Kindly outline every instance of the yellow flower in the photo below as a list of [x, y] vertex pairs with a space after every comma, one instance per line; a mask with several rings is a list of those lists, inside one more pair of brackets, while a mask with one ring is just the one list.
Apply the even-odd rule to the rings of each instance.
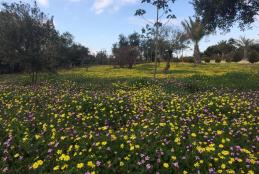
[[196, 162], [194, 165], [194, 167], [198, 168], [200, 166], [199, 162]]
[[104, 140], [101, 144], [104, 146], [107, 144], [106, 140], [105, 142]]
[[174, 141], [175, 143], [179, 143], [180, 142], [180, 138], [175, 138]]
[[124, 162], [121, 161], [119, 165], [122, 166], [124, 166]]
[[130, 144], [130, 151], [134, 150], [135, 149], [134, 145]]
[[166, 168], [170, 167], [169, 166], [169, 164], [167, 163], [163, 163], [163, 167]]
[[249, 169], [248, 174], [254, 174], [254, 171], [250, 170]]
[[67, 166], [69, 165], [65, 164], [60, 168], [63, 170], [67, 168], [69, 167]]
[[225, 169], [226, 167], [225, 163], [224, 165], [223, 163], [221, 166], [222, 169]]
[[184, 174], [188, 174], [188, 172], [184, 170], [183, 173]]
[[219, 170], [217, 171], [219, 174], [223, 172], [222, 170]]
[[57, 150], [57, 154], [61, 154], [62, 152], [62, 150]]
[[62, 154], [59, 158], [59, 160], [68, 161], [70, 160], [70, 156], [65, 154]]
[[162, 127], [166, 126], [166, 123], [160, 123], [158, 124]]
[[36, 140], [38, 140], [41, 136], [37, 134], [38, 135], [35, 135]]
[[196, 137], [196, 134], [194, 133], [191, 134], [192, 137]]
[[231, 169], [228, 169], [227, 172], [229, 174], [235, 174], [235, 171]]
[[222, 154], [226, 156], [229, 155], [229, 151], [224, 151], [226, 150], [222, 151]]
[[80, 169], [84, 167], [84, 164], [82, 163], [78, 163], [77, 166], [78, 169]]
[[243, 160], [239, 158], [240, 159], [237, 159], [238, 162], [242, 162]]
[[53, 170], [55, 171], [59, 170], [59, 165], [58, 165], [54, 167]]
[[135, 145], [135, 148], [138, 149], [140, 148], [140, 145]]
[[111, 137], [112, 142], [113, 141], [117, 139], [116, 135], [112, 134]]
[[177, 159], [176, 156], [172, 156], [171, 159], [174, 161]]
[[37, 169], [39, 166], [43, 165], [43, 161], [41, 160], [37, 160], [39, 161], [34, 162], [32, 166], [33, 169]]
[[221, 130], [217, 130], [217, 134], [220, 135], [224, 132]]
[[37, 169], [39, 167], [38, 163], [34, 162], [36, 163], [33, 163], [32, 167], [33, 169]]
[[13, 156], [16, 158], [20, 156], [19, 153], [17, 153]]
[[88, 166], [92, 168], [95, 168], [95, 164], [91, 161], [88, 161], [87, 163], [87, 167]]
[[43, 165], [43, 161], [42, 160], [38, 160], [37, 162], [39, 165]]
[[255, 164], [257, 162], [253, 159], [250, 160], [251, 164]]
[[222, 148], [225, 146], [223, 144], [219, 144], [219, 147]]

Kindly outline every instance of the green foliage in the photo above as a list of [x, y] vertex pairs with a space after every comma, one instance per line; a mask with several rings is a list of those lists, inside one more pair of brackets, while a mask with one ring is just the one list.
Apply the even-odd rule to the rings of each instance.
[[131, 69], [136, 62], [138, 57], [139, 57], [140, 52], [139, 51], [140, 41], [140, 37], [137, 33], [133, 33], [127, 37], [121, 34], [120, 36], [119, 34], [119, 42], [114, 44], [112, 50], [113, 54], [115, 57], [116, 65], [119, 65], [122, 69], [122, 67], [126, 66]]
[[196, 18], [195, 21], [190, 17], [189, 16], [189, 21], [187, 20], [186, 19], [183, 23], [182, 21], [182, 26], [184, 27], [186, 34], [187, 38], [191, 39], [194, 45], [194, 61], [196, 64], [200, 64], [201, 62], [201, 57], [199, 47], [199, 43], [202, 38], [207, 34], [208, 34], [202, 24], [199, 18]]
[[58, 67], [68, 67], [79, 66], [89, 63], [89, 50], [84, 46], [74, 43], [72, 35], [67, 32], [60, 35], [58, 31], [55, 28], [53, 21], [53, 17], [50, 18], [38, 8], [36, 1], [33, 6], [27, 3], [20, 2], [18, 3], [14, 2], [9, 4], [4, 2], [2, 5], [2, 9], [0, 12], [0, 45], [1, 43], [0, 52], [0, 73], [28, 72], [32, 74], [32, 78], [33, 84], [37, 79], [37, 73], [46, 71], [49, 72], [55, 72]]
[[251, 24], [255, 22], [255, 16], [257, 16], [259, 11], [259, 2], [256, 0], [252, 0], [248, 2], [247, 1], [233, 0], [212, 0], [214, 1], [208, 0], [193, 0], [193, 4], [196, 12], [201, 18], [204, 25], [207, 30], [214, 31], [218, 28], [222, 29], [223, 30], [228, 30], [236, 23], [238, 23], [240, 28], [243, 30], [244, 29]]
[[212, 59], [213, 58], [220, 56], [222, 58], [220, 59], [225, 59], [227, 61], [231, 61], [229, 57], [231, 53], [236, 51], [236, 47], [235, 46], [233, 42], [232, 44], [232, 39], [227, 40], [229, 41], [221, 41], [215, 45], [209, 46], [204, 52], [204, 54]]
[[222, 60], [222, 58], [218, 56], [216, 56], [215, 61], [216, 63], [220, 63]]
[[181, 60], [182, 62], [189, 63], [194, 63], [194, 57], [182, 57]]
[[259, 62], [259, 52], [254, 50], [252, 50], [249, 55], [249, 59], [248, 59], [250, 63], [254, 63]]
[[232, 56], [233, 56], [232, 59], [233, 62], [238, 62], [242, 60], [243, 58], [244, 53], [243, 52], [241, 49], [239, 49], [235, 51]]
[[205, 63], [210, 63], [211, 60], [210, 57], [205, 57], [204, 59]]

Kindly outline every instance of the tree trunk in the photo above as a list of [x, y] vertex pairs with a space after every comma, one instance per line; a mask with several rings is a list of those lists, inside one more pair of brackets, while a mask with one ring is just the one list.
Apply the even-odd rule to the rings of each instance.
[[38, 74], [36, 70], [35, 75], [35, 83], [34, 84], [36, 85], [38, 78]]
[[156, 79], [157, 69], [157, 64], [158, 50], [158, 31], [159, 23], [158, 25], [159, 19], [159, 8], [157, 4], [157, 12], [156, 16], [157, 14], [156, 21], [156, 26], [155, 41], [155, 66], [154, 75], [154, 79]]
[[34, 72], [32, 72], [32, 78], [31, 85], [33, 85], [34, 81]]
[[244, 48], [244, 55], [243, 60], [248, 60], [248, 49], [246, 48]]
[[194, 46], [194, 58], [195, 64], [201, 64], [201, 57], [198, 43], [197, 41]]

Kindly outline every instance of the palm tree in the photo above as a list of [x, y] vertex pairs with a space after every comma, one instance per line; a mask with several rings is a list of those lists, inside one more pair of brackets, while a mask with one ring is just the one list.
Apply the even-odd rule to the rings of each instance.
[[199, 43], [200, 41], [206, 34], [205, 28], [203, 26], [199, 18], [196, 18], [195, 21], [189, 17], [189, 21], [187, 20], [186, 20], [182, 22], [182, 26], [184, 27], [186, 34], [190, 40], [194, 43], [194, 60], [196, 64], [200, 64], [201, 62], [201, 57], [199, 47]]
[[240, 39], [236, 40], [235, 41], [235, 45], [239, 47], [243, 48], [244, 51], [243, 60], [248, 60], [248, 51], [251, 46], [255, 43], [255, 40], [253, 39], [246, 38], [245, 35], [244, 37], [240, 37]]

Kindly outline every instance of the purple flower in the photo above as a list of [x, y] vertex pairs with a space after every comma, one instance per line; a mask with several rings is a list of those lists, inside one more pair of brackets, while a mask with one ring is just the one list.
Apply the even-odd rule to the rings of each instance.
[[179, 166], [178, 162], [175, 162], [174, 164], [173, 162], [173, 166], [178, 169], [179, 167]]
[[96, 163], [96, 166], [100, 166], [101, 164], [100, 160], [99, 162], [98, 160]]
[[150, 164], [146, 164], [146, 166], [147, 170], [151, 169], [152, 166]]
[[148, 156], [146, 156], [145, 159], [147, 161], [151, 158]]

